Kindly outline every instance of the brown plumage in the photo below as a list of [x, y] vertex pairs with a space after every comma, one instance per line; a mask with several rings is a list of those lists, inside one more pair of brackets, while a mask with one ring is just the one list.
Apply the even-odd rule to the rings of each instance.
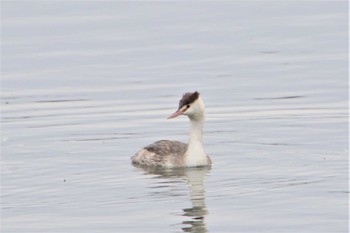
[[187, 149], [187, 144], [177, 141], [161, 140], [145, 147], [139, 151], [136, 155], [132, 157], [132, 161], [134, 164], [148, 166], [161, 166], [163, 167], [168, 165], [166, 164], [174, 164], [181, 165], [183, 162], [183, 156]]

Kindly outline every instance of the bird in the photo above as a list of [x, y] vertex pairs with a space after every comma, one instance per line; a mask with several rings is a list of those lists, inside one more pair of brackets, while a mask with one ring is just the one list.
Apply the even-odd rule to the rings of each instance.
[[205, 115], [205, 108], [204, 103], [199, 92], [195, 91], [196, 92], [188, 92], [183, 95], [179, 102], [178, 109], [167, 118], [170, 119], [183, 115], [187, 116], [190, 121], [190, 130], [188, 144], [179, 141], [167, 140], [161, 140], [147, 146], [138, 151], [135, 155], [131, 157], [132, 163], [139, 166], [172, 168], [187, 167], [198, 167], [211, 166], [212, 162], [209, 156], [204, 151], [202, 142], [202, 138]]

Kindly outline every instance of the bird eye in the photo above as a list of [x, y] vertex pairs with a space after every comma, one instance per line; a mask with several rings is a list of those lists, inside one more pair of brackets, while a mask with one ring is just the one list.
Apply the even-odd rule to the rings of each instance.
[[190, 106], [189, 103], [188, 105], [186, 105], [187, 110]]

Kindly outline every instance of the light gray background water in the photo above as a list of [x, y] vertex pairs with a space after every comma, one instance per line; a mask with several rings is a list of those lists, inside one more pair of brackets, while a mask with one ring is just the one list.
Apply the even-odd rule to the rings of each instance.
[[[274, 232], [323, 233], [348, 232], [348, 5], [347, 1], [308, 1], [134, 2], [2, 1], [1, 12], [2, 29], [1, 34], [2, 85], [1, 94], [1, 232], [85, 232]], [[196, 169], [173, 171], [144, 170], [130, 165], [130, 157], [142, 147], [159, 139], [187, 140], [188, 122], [185, 117], [172, 120], [164, 119], [177, 108], [179, 98], [185, 91], [200, 91], [208, 109], [204, 138], [205, 148], [214, 163], [211, 169]]]

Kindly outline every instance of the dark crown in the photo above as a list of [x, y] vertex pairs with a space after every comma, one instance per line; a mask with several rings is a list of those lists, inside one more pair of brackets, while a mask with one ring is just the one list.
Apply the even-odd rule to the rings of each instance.
[[188, 105], [192, 103], [196, 100], [198, 99], [199, 95], [200, 94], [196, 91], [192, 93], [188, 92], [190, 93], [185, 93], [182, 97], [182, 98], [179, 102], [179, 108], [180, 110], [183, 106]]

